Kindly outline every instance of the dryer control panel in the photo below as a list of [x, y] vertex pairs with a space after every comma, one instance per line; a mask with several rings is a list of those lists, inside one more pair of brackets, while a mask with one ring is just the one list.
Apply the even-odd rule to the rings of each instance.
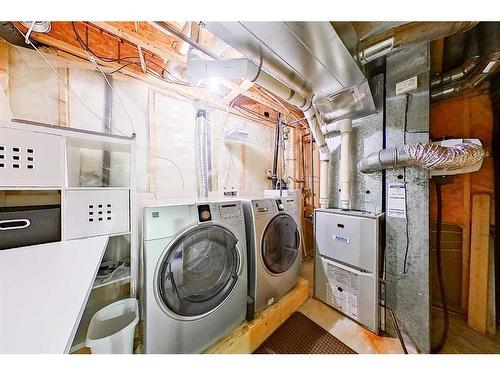
[[275, 204], [274, 199], [262, 199], [260, 200], [255, 200], [252, 202], [254, 214], [257, 216], [265, 215], [274, 214], [278, 211]]

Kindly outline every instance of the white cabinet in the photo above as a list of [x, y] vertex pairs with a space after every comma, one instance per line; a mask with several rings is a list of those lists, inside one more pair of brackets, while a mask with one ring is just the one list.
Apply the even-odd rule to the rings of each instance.
[[129, 188], [125, 189], [87, 189], [65, 190], [64, 218], [64, 237], [66, 240], [103, 235], [110, 235], [122, 233], [129, 231]]
[[63, 142], [62, 137], [55, 135], [23, 130], [0, 127], [0, 187], [4, 188], [13, 187], [56, 187], [61, 186], [62, 180], [62, 162]]

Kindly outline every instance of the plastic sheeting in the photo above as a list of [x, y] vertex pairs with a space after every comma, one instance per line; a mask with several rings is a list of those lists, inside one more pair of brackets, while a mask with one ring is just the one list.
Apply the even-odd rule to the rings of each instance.
[[[117, 134], [131, 135], [134, 130], [136, 134], [136, 186], [140, 196], [159, 198], [196, 197], [198, 193], [196, 171], [195, 142], [196, 102], [158, 91], [144, 82], [114, 75], [111, 83], [113, 87], [112, 94], [111, 131]], [[266, 173], [271, 168], [273, 131], [271, 127], [252, 122], [230, 113], [223, 125], [224, 111], [208, 108], [208, 117], [211, 122], [212, 139], [211, 150], [211, 162], [212, 194], [220, 195], [224, 189], [252, 190], [270, 188]], [[36, 51], [10, 45], [9, 50], [10, 69], [9, 98], [0, 103], [10, 104], [14, 118], [59, 125], [59, 91], [60, 81], [57, 76]], [[106, 83], [102, 75], [88, 63], [76, 62], [61, 58], [52, 53], [45, 55], [55, 69], [68, 69], [69, 85], [85, 105], [69, 91], [69, 127], [105, 132]], [[77, 175], [70, 177], [77, 185], [98, 186], [103, 181], [103, 170], [110, 167], [112, 171], [120, 170], [127, 156], [114, 153], [110, 154], [110, 166], [104, 165], [104, 156], [102, 150], [78, 150], [79, 155], [73, 155]], [[251, 141], [240, 143], [224, 142], [224, 132], [232, 129], [245, 129], [250, 135]], [[124, 173], [110, 173], [109, 186], [123, 185]], [[153, 107], [149, 101], [151, 89], [155, 90]], [[152, 166], [151, 154], [157, 154]]]

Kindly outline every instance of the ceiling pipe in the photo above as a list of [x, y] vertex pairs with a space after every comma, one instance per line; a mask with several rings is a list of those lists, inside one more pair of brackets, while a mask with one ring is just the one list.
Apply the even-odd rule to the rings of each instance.
[[[174, 78], [180, 81], [186, 82], [190, 82], [192, 81], [191, 77], [187, 73], [187, 68], [179, 64], [175, 60], [171, 59], [166, 62], [165, 69], [165, 73], [169, 74]], [[175, 50], [179, 55], [184, 56], [188, 54], [191, 45], [183, 40], [182, 40], [175, 46]], [[190, 39], [194, 33], [191, 22], [187, 21], [184, 26], [182, 32], [183, 35]]]
[[459, 32], [463, 32], [468, 30], [477, 24], [477, 22], [411, 22], [396, 27], [362, 41], [358, 44], [357, 51], [357, 57], [360, 64], [364, 65], [378, 58], [386, 55], [396, 49], [412, 43], [424, 42], [428, 42], [448, 36]]
[[317, 145], [320, 156], [320, 206], [326, 209], [329, 205], [329, 181], [328, 177], [329, 169], [330, 152], [320, 128], [319, 119], [312, 104], [312, 98], [307, 98], [303, 96], [266, 72], [262, 68], [262, 63], [258, 66], [246, 58], [216, 61], [212, 61], [195, 58], [188, 58], [188, 62], [187, 67], [189, 75], [195, 78], [202, 79], [219, 77], [230, 78], [241, 78], [259, 85], [260, 86], [294, 106], [298, 108], [303, 112], [311, 133]]
[[[479, 45], [475, 58], [475, 65], [473, 69], [460, 78], [449, 80], [449, 84], [435, 85], [431, 92], [431, 100], [435, 102], [441, 100], [470, 92], [482, 86], [482, 84], [500, 70], [500, 24], [497, 22], [484, 22], [474, 29], [469, 42], [473, 44], [470, 48], [468, 44], [468, 49], [476, 50], [475, 44]], [[466, 61], [458, 70], [460, 71], [465, 64], [470, 64], [471, 60], [471, 56], [466, 56]], [[450, 73], [445, 73], [444, 76], [450, 76]]]

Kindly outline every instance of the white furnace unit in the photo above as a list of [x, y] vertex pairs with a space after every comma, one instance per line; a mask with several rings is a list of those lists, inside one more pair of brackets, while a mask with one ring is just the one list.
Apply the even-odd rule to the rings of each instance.
[[380, 329], [379, 288], [381, 225], [383, 214], [374, 214], [358, 211], [346, 211], [339, 209], [315, 209], [315, 234], [316, 244], [315, 267], [315, 297], [338, 310], [345, 315], [378, 334]]

